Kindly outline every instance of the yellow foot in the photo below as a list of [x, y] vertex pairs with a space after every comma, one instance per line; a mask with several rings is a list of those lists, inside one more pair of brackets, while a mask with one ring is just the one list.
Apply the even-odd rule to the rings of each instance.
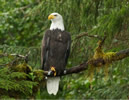
[[50, 70], [54, 72], [54, 76], [56, 76], [56, 72], [55, 67], [52, 66], [50, 69], [52, 69]]

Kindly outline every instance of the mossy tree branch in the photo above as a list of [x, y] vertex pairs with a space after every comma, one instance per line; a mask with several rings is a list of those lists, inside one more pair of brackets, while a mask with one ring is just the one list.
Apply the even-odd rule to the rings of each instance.
[[[64, 75], [75, 73], [79, 73], [80, 72], [88, 69], [88, 64], [89, 66], [91, 61], [86, 61], [88, 62], [85, 62], [81, 64], [66, 70], [67, 73], [65, 74], [61, 74]], [[113, 56], [112, 57], [110, 60], [112, 61], [112, 62], [121, 60], [127, 57], [129, 57], [129, 49], [124, 49], [126, 50], [122, 50], [118, 52]], [[97, 67], [97, 65], [101, 64], [104, 65], [105, 65], [105, 60], [101, 58], [97, 58], [99, 59], [93, 60], [93, 65]]]
[[[110, 59], [109, 57], [105, 58], [102, 56], [100, 56], [96, 58], [94, 56], [96, 55], [94, 54], [93, 58], [92, 58], [85, 62], [71, 68], [65, 70], [64, 73], [63, 73], [58, 76], [62, 76], [75, 73], [78, 73], [88, 69], [88, 66], [91, 65], [95, 67], [103, 66], [110, 62], [111, 63], [115, 61], [118, 61], [123, 59], [127, 57], [129, 57], [129, 47], [128, 49], [122, 50], [118, 52], [117, 52], [110, 56]], [[100, 41], [98, 47], [96, 49], [95, 54], [96, 52], [98, 53], [102, 53], [105, 57], [105, 54], [107, 55], [107, 54], [111, 52], [105, 53], [104, 53], [102, 50], [102, 46], [103, 46], [106, 36], [105, 35], [104, 39], [100, 39], [102, 40]], [[24, 55], [10, 54], [11, 56], [15, 56], [21, 59], [23, 59], [27, 64], [28, 59], [27, 59], [30, 53], [30, 51], [27, 55], [23, 56]], [[54, 76], [52, 72], [49, 76], [48, 73], [48, 71], [43, 71], [43, 73], [44, 75], [49, 77], [50, 76]], [[4, 55], [0, 55], [3, 56], [10, 56], [7, 54], [2, 54]], [[7, 65], [6, 63], [5, 65]]]
[[[23, 80], [24, 81], [32, 83], [31, 85], [33, 86], [32, 90], [30, 90], [30, 92], [33, 92], [30, 94], [30, 98], [31, 96], [35, 97], [36, 94], [40, 87], [41, 86], [44, 84], [45, 84], [45, 76], [52, 77], [50, 76], [54, 76], [54, 73], [49, 73], [49, 71], [37, 70], [32, 70], [31, 66], [30, 66], [27, 64], [28, 60], [29, 59], [27, 59], [30, 53], [30, 51], [28, 54], [24, 56], [25, 55], [11, 54], [5, 54], [1, 53], [0, 56], [1, 57], [8, 57], [13, 56], [12, 61], [7, 64], [3, 65], [6, 66], [8, 66], [8, 70], [12, 72], [10, 73], [24, 73], [26, 75], [24, 79], [20, 78], [18, 82]], [[118, 52], [109, 52], [105, 53], [102, 49], [102, 47], [104, 43], [106, 37], [103, 37], [105, 38], [98, 42], [98, 44], [97, 48], [96, 48], [94, 53], [93, 58], [92, 58], [87, 61], [83, 63], [68, 69], [67, 69], [61, 74], [58, 76], [70, 75], [68, 74], [78, 73], [88, 69], [89, 66], [96, 67], [103, 67], [112, 63], [116, 61], [122, 60], [123, 59], [127, 57], [129, 57], [129, 48], [124, 50], [122, 50]], [[22, 94], [16, 93], [18, 92], [14, 90], [14, 94], [16, 94], [20, 96]], [[6, 94], [10, 94], [8, 90], [4, 90], [8, 93]], [[11, 97], [13, 96], [11, 95], [10, 95]], [[48, 75], [49, 74], [51, 75]], [[15, 79], [14, 80], [15, 82]], [[28, 92], [29, 93], [29, 90]]]
[[[129, 57], [129, 47], [128, 49], [122, 50], [111, 55], [110, 58], [106, 57], [108, 58], [99, 57], [96, 59], [94, 58], [87, 61], [83, 63], [73, 67], [65, 70], [65, 72], [58, 76], [68, 75], [69, 74], [78, 73], [88, 69], [88, 66], [92, 64], [92, 66], [96, 67], [101, 66], [103, 66], [107, 64], [108, 63], [110, 63], [121, 60], [127, 57]], [[97, 46], [96, 51], [99, 47], [100, 49], [101, 50], [96, 52], [98, 52], [102, 51], [101, 48], [103, 44], [106, 37], [103, 37], [105, 38], [101, 41], [103, 42], [100, 42], [98, 48]], [[53, 76], [53, 74], [49, 75], [47, 74], [49, 73], [45, 72], [44, 75], [49, 76]], [[104, 53], [108, 55], [110, 52], [108, 53]]]

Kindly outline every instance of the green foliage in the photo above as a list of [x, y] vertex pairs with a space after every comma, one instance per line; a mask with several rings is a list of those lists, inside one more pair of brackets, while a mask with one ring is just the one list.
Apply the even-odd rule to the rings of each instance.
[[1, 52], [0, 54], [1, 58], [0, 66], [2, 66], [0, 70], [0, 82], [1, 80], [0, 87], [0, 97], [1, 99], [12, 98], [28, 98], [35, 97], [35, 96], [38, 91], [40, 86], [41, 86], [45, 83], [44, 81], [44, 77], [43, 70], [32, 70], [32, 67], [29, 65], [27, 63], [25, 58], [19, 55], [20, 56], [9, 54], [5, 54]]
[[25, 96], [27, 97], [31, 95], [32, 95], [33, 90], [32, 92], [33, 87], [37, 85], [37, 83], [35, 82], [29, 81], [31, 80], [26, 80], [28, 75], [22, 72], [14, 72], [12, 71], [8, 68], [2, 68], [4, 69], [0, 69], [0, 74], [1, 72], [0, 77], [0, 98], [4, 98], [2, 97], [5, 96], [5, 95], [10, 97], [19, 98], [24, 98]]
[[[83, 37], [79, 39], [75, 40], [76, 36], [82, 32], [87, 32], [90, 34], [96, 34], [103, 37], [106, 33], [107, 37], [105, 42], [104, 49], [105, 52], [116, 52], [122, 49], [129, 48], [129, 12], [129, 0], [36, 0], [38, 1], [32, 0], [1, 0], [0, 3], [0, 50], [4, 53], [9, 53], [7, 54], [13, 53], [25, 55], [30, 51], [31, 52], [28, 58], [28, 64], [35, 69], [40, 67], [40, 47], [43, 34], [48, 29], [50, 25], [50, 21], [46, 20], [48, 15], [53, 12], [58, 12], [62, 15], [64, 19], [65, 29], [71, 33], [72, 39], [71, 55], [67, 66], [71, 67], [81, 63], [82, 62], [86, 61], [93, 56], [94, 49], [96, 46], [97, 39], [87, 37]], [[103, 80], [104, 77], [103, 70], [100, 70], [100, 73], [95, 73], [95, 77], [91, 84], [87, 79], [88, 72], [86, 71], [82, 73], [75, 75], [66, 76], [62, 78], [61, 87], [59, 92], [57, 96], [52, 96], [48, 95], [47, 91], [45, 90], [38, 91], [38, 95], [36, 97], [39, 99], [55, 99], [60, 98], [60, 99], [64, 98], [69, 99], [84, 99], [89, 98], [100, 99], [126, 99], [129, 97], [128, 92], [129, 82], [128, 84], [129, 74], [129, 64], [128, 59], [126, 59], [112, 65], [109, 69], [109, 78], [107, 81]], [[9, 59], [5, 58], [0, 60], [0, 64], [4, 64], [11, 61]], [[32, 72], [29, 77], [34, 80], [37, 74]], [[14, 77], [18, 79], [18, 76]], [[7, 95], [1, 95], [7, 97]]]
[[[29, 56], [28, 57], [28, 64], [33, 67], [34, 65], [35, 67], [35, 69], [40, 68], [40, 48], [36, 47], [28, 47], [28, 48], [20, 46], [14, 46], [0, 45], [0, 49], [1, 53], [14, 54], [18, 54], [25, 55], [29, 53], [30, 52]], [[1, 63], [5, 63], [9, 62], [10, 59], [6, 58], [8, 57], [2, 57], [4, 58], [0, 59]], [[12, 59], [12, 60], [16, 58], [12, 57], [11, 59]]]

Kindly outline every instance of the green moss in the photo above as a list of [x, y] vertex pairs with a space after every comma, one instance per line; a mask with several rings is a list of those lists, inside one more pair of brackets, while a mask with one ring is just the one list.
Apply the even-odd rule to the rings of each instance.
[[94, 54], [93, 59], [97, 59], [100, 58], [104, 59], [105, 63], [105, 64], [110, 63], [112, 62], [112, 58], [116, 55], [116, 52], [107, 52], [105, 53], [102, 48], [101, 43], [101, 41], [99, 41], [98, 44], [98, 46], [95, 50]]
[[[116, 54], [116, 52], [109, 52], [105, 53], [102, 48], [101, 43], [101, 41], [99, 41], [98, 44], [98, 46], [95, 50], [93, 57], [90, 61], [90, 67], [89, 65], [90, 69], [89, 67], [90, 71], [89, 69], [90, 75], [90, 82], [93, 78], [95, 68], [97, 71], [98, 72], [99, 72], [101, 67], [104, 66], [104, 70], [105, 78], [106, 80], [108, 76], [108, 68], [112, 61], [112, 58], [114, 58]], [[96, 63], [96, 66], [94, 63], [95, 59], [96, 61], [98, 59], [103, 59], [104, 60], [104, 64], [102, 63]]]
[[11, 68], [13, 71], [20, 72], [30, 73], [32, 70], [31, 66], [30, 66], [26, 63], [23, 63], [19, 64]]
[[112, 62], [112, 58], [116, 55], [116, 52], [106, 52], [108, 53], [104, 53], [103, 58], [106, 62], [107, 63], [111, 63]]
[[44, 77], [43, 70], [39, 70], [41, 69], [37, 70], [34, 70], [33, 73], [35, 77], [35, 79], [33, 80], [38, 81], [44, 81]]

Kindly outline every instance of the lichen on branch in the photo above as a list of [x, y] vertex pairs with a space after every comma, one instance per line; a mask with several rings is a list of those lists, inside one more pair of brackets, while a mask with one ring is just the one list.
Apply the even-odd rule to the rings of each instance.
[[[89, 61], [89, 66], [90, 80], [92, 80], [95, 69], [97, 69], [97, 71], [101, 70], [99, 69], [104, 66], [104, 72], [107, 78], [108, 74], [108, 68], [111, 63], [112, 63], [112, 59], [116, 54], [116, 52], [109, 52], [105, 53], [103, 50], [102, 45], [104, 43], [101, 43], [105, 41], [99, 41], [98, 44], [97, 48], [96, 48], [94, 53], [93, 58], [92, 57]], [[103, 61], [101, 62], [97, 62], [95, 63], [93, 62], [99, 59]]]

